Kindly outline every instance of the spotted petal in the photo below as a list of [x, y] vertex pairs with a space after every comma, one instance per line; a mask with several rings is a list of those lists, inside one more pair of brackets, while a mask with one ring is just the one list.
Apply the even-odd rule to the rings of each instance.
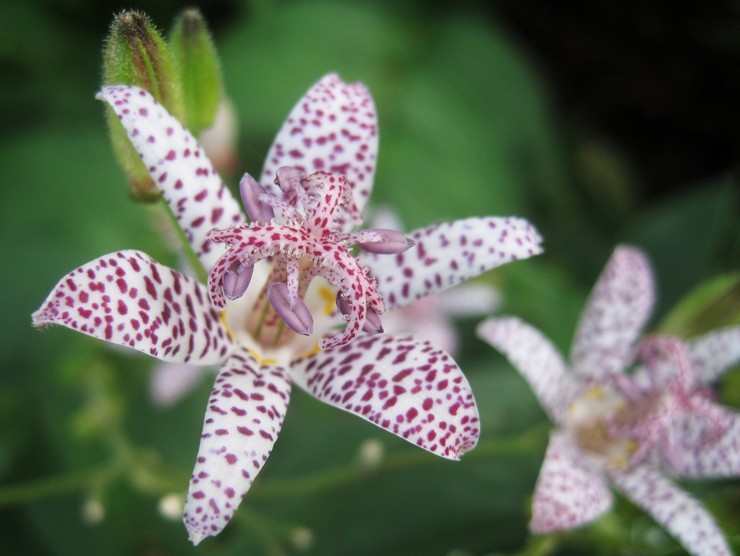
[[457, 364], [443, 351], [409, 337], [399, 338], [387, 335], [374, 335], [357, 339], [352, 343], [331, 351], [323, 351], [294, 363], [290, 370], [295, 383], [322, 401], [363, 418], [431, 452], [449, 459], [457, 459], [476, 445], [479, 434], [479, 417], [471, 389]]
[[567, 375], [564, 361], [553, 345], [537, 330], [515, 317], [489, 319], [480, 324], [476, 333], [493, 347], [501, 351], [529, 383], [543, 407], [554, 422], [562, 422], [569, 397], [569, 386], [572, 379]]
[[523, 219], [490, 217], [486, 218], [472, 218], [439, 224], [418, 230], [409, 235], [417, 244], [404, 252], [394, 256], [380, 256], [363, 252], [359, 258], [378, 280], [378, 287], [384, 298], [388, 310], [405, 305], [419, 298], [448, 288], [491, 269], [515, 260], [527, 258], [542, 252], [541, 237], [530, 223]]
[[362, 211], [369, 197], [373, 182], [378, 149], [378, 126], [375, 105], [368, 89], [361, 83], [345, 84], [337, 74], [329, 74], [316, 83], [294, 107], [278, 133], [268, 153], [262, 173], [262, 183], [272, 183], [278, 169], [282, 166], [293, 166], [309, 174], [321, 170], [346, 176], [358, 210]]
[[715, 405], [715, 422], [708, 422], [693, 415], [687, 415], [677, 432], [678, 444], [677, 458], [680, 462], [680, 469], [675, 470], [679, 476], [692, 477], [740, 477], [740, 415]]
[[32, 317], [35, 327], [62, 325], [94, 337], [141, 351], [164, 361], [205, 365], [223, 363], [234, 345], [217, 311], [210, 306], [205, 287], [193, 279], [156, 262], [141, 251], [127, 250], [105, 255], [78, 268], [67, 275], [57, 284], [41, 307]]
[[696, 378], [704, 384], [708, 384], [715, 381], [725, 372], [740, 362], [740, 326], [735, 326], [716, 331], [692, 340], [685, 342]]
[[541, 533], [572, 529], [594, 520], [608, 510], [612, 504], [612, 495], [601, 472], [592, 467], [577, 447], [571, 437], [563, 432], [552, 432], [548, 447], [535, 489], [530, 527], [535, 532]]
[[615, 250], [592, 291], [586, 307], [582, 315], [576, 332], [571, 354], [571, 365], [573, 370], [585, 378], [601, 380], [622, 371], [630, 361], [634, 345], [650, 314], [654, 300], [654, 290], [651, 268], [644, 254], [637, 249], [621, 246]]
[[215, 245], [205, 239], [207, 230], [241, 224], [245, 221], [239, 205], [221, 180], [196, 140], [182, 124], [165, 110], [148, 92], [133, 86], [112, 86], [103, 88], [97, 97], [105, 101], [113, 108], [124, 127], [132, 144], [138, 152], [152, 177], [162, 191], [163, 195], [204, 268], [208, 270], [221, 254]]
[[219, 373], [208, 403], [199, 450], [188, 493], [183, 518], [193, 543], [197, 544], [205, 537], [218, 534], [228, 523], [268, 457], [278, 436], [287, 408], [290, 392], [290, 379], [281, 367], [260, 364], [256, 358], [245, 350], [238, 350], [227, 362]]
[[634, 467], [630, 472], [612, 473], [611, 478], [615, 485], [631, 500], [646, 511], [678, 540], [686, 550], [697, 556], [722, 556], [731, 554], [724, 537], [713, 519], [702, 505], [658, 472], [645, 465]]

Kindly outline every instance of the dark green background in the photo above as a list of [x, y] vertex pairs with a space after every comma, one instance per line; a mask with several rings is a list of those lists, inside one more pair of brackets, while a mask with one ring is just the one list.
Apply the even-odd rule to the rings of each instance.
[[[284, 429], [267, 466], [225, 533], [193, 550], [181, 523], [167, 521], [157, 513], [158, 500], [167, 489], [184, 491], [197, 447], [209, 380], [172, 409], [155, 409], [147, 392], [152, 360], [120, 352], [66, 330], [33, 331], [29, 319], [56, 281], [73, 268], [101, 254], [125, 248], [143, 249], [167, 265], [178, 261], [152, 225], [156, 209], [132, 204], [108, 143], [102, 105], [93, 98], [99, 85], [101, 45], [114, 12], [124, 7], [142, 8], [165, 31], [184, 4], [175, 1], [130, 3], [59, 0], [38, 1], [6, 0], [0, 7], [0, 247], [2, 330], [0, 345], [0, 500], [4, 487], [52, 478], [59, 492], [44, 484], [32, 501], [0, 507], [0, 551], [5, 554], [302, 554], [290, 540], [294, 527], [308, 527], [314, 536], [310, 554], [681, 554], [675, 543], [634, 507], [620, 499], [616, 512], [580, 531], [549, 538], [529, 538], [526, 528], [531, 494], [545, 447], [546, 418], [526, 385], [501, 357], [474, 337], [475, 320], [461, 322], [462, 352], [458, 358], [476, 393], [484, 429], [481, 447], [458, 464], [439, 460], [351, 416], [324, 406], [295, 390]], [[660, 2], [572, 2], [568, 8], [548, 1], [452, 2], [220, 1], [201, 4], [220, 51], [226, 91], [239, 110], [241, 170], [256, 173], [275, 132], [299, 96], [324, 73], [337, 70], [347, 80], [363, 80], [373, 92], [380, 116], [381, 146], [373, 202], [393, 206], [409, 227], [474, 215], [517, 215], [529, 218], [545, 236], [547, 254], [485, 275], [503, 291], [505, 312], [519, 315], [545, 332], [567, 354], [572, 331], [591, 285], [616, 244], [628, 241], [645, 249], [655, 264], [660, 299], [651, 326], [656, 327], [688, 292], [723, 273], [737, 272], [740, 261], [739, 190], [735, 173], [739, 142], [740, 3], [731, 1], [689, 5]], [[706, 481], [687, 484], [710, 508], [736, 547], [740, 545], [740, 484], [736, 481]], [[704, 311], [685, 328], [698, 332], [740, 319], [738, 285], [724, 294], [721, 312]], [[388, 459], [374, 472], [357, 472], [357, 449], [367, 438], [382, 442]], [[99, 495], [107, 512], [101, 524], [84, 524], [80, 510], [91, 495]], [[740, 406], [740, 380], [730, 375], [718, 388], [721, 401]], [[91, 492], [88, 471], [110, 467], [116, 461], [122, 472]], [[223, 177], [234, 186], [239, 175]]]

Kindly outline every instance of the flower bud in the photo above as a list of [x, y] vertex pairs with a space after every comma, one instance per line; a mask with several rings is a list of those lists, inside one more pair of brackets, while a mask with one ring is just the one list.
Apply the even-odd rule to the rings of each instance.
[[[104, 48], [103, 77], [104, 85], [122, 84], [138, 86], [148, 91], [176, 117], [183, 118], [184, 112], [181, 87], [173, 58], [165, 41], [151, 22], [144, 14], [134, 11], [125, 11], [116, 15], [110, 29]], [[132, 196], [135, 200], [146, 201], [158, 199], [161, 194], [129, 140], [112, 109], [108, 108], [107, 112], [111, 138], [115, 154], [130, 182]]]
[[211, 35], [201, 14], [197, 9], [190, 8], [183, 11], [176, 19], [170, 35], [170, 46], [184, 94], [185, 122], [190, 131], [196, 136], [213, 125], [222, 95], [222, 86], [218, 56]]

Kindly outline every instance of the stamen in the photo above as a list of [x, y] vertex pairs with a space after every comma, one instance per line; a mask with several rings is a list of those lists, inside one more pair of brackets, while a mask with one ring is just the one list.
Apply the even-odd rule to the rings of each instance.
[[252, 222], [269, 222], [274, 216], [274, 212], [271, 206], [260, 200], [260, 197], [267, 194], [266, 189], [247, 173], [245, 173], [240, 182], [240, 192], [244, 207], [249, 217]]
[[401, 233], [388, 229], [373, 229], [349, 233], [345, 231], [357, 212], [351, 191], [344, 176], [321, 171], [308, 175], [294, 167], [282, 167], [277, 171], [276, 188], [261, 185], [246, 173], [241, 181], [240, 188], [245, 207], [253, 223], [224, 230], [211, 230], [207, 236], [211, 241], [227, 244], [227, 250], [212, 268], [209, 275], [208, 290], [212, 303], [219, 308], [225, 307], [226, 301], [243, 295], [248, 287], [254, 265], [263, 259], [274, 265], [265, 294], [275, 312], [265, 325], [270, 328], [278, 325], [281, 319], [298, 334], [309, 335], [313, 333], [313, 319], [303, 298], [313, 277], [320, 276], [335, 286], [341, 293], [336, 302], [348, 321], [345, 329], [336, 335], [320, 340], [319, 345], [324, 349], [332, 349], [351, 342], [360, 332], [379, 333], [383, 331], [380, 316], [384, 311], [384, 304], [374, 279], [347, 248], [354, 244], [374, 253], [395, 254], [407, 249], [414, 243]]
[[248, 287], [252, 277], [254, 268], [253, 265], [246, 265], [236, 260], [225, 274], [223, 278], [223, 291], [225, 296], [230, 300], [234, 300], [244, 295]]
[[400, 232], [395, 230], [379, 228], [373, 228], [360, 231], [354, 234], [350, 234], [357, 246], [366, 251], [378, 254], [396, 254], [401, 253], [406, 250], [415, 245], [415, 242]]
[[285, 166], [277, 169], [274, 183], [279, 186], [284, 193], [304, 191], [301, 182], [306, 176], [306, 174], [295, 167]]
[[267, 292], [267, 296], [271, 304], [281, 318], [291, 329], [300, 334], [308, 336], [312, 334], [313, 330], [313, 319], [308, 308], [301, 298], [296, 298], [295, 304], [291, 305], [289, 300], [288, 285], [278, 282], [274, 282], [268, 286]]
[[[368, 307], [366, 312], [365, 319], [366, 319], [363, 325], [363, 331], [371, 334], [382, 333], [383, 329], [379, 314], [373, 309]], [[336, 300], [336, 304], [341, 313], [346, 317], [350, 315], [352, 310], [351, 303], [341, 291], [337, 293]]]

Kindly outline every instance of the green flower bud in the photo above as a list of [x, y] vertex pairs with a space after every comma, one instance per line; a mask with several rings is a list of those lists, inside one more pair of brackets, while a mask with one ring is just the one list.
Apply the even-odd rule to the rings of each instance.
[[222, 86], [218, 56], [211, 35], [201, 14], [197, 9], [186, 9], [175, 20], [170, 37], [170, 46], [184, 91], [185, 107], [185, 122], [192, 133], [197, 136], [213, 124], [222, 94]]
[[[122, 84], [135, 85], [147, 90], [174, 115], [182, 120], [184, 115], [184, 105], [181, 86], [173, 57], [167, 44], [146, 15], [135, 11], [125, 11], [115, 16], [104, 49], [103, 77], [105, 85]], [[107, 109], [108, 120], [114, 151], [119, 162], [130, 181], [131, 194], [135, 200], [146, 201], [158, 199], [161, 195], [135, 150], [131, 145], [122, 126], [111, 109]]]

